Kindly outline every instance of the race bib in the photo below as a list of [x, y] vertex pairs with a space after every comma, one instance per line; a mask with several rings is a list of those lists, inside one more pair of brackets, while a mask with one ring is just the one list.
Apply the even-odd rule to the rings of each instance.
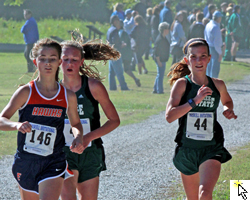
[[25, 146], [24, 144], [23, 150], [27, 152], [43, 156], [47, 156], [53, 153], [54, 146], [55, 140], [57, 133], [57, 131], [55, 127], [45, 126], [47, 125], [42, 125], [34, 123], [30, 123], [32, 126], [32, 131], [26, 133]]
[[[71, 146], [72, 143], [74, 139], [74, 137], [71, 126], [69, 120], [70, 119], [65, 119], [64, 132], [66, 146]], [[80, 119], [83, 129], [83, 131], [84, 135], [90, 132], [90, 123], [88, 118], [84, 119]], [[92, 142], [91, 141], [88, 145], [89, 148], [92, 144]]]
[[206, 113], [202, 112], [189, 112], [187, 116], [187, 122], [186, 137], [191, 139], [198, 140], [208, 141], [212, 140], [213, 136], [213, 133], [214, 113], [210, 112]]

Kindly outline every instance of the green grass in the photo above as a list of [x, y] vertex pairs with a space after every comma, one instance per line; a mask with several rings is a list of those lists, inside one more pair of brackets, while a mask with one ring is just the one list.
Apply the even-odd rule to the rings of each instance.
[[[57, 36], [65, 40], [69, 40], [72, 36], [67, 32], [78, 28], [84, 36], [88, 38], [89, 34], [88, 29], [85, 25], [93, 25], [102, 32], [104, 33], [103, 37], [102, 38], [105, 42], [106, 38], [106, 33], [109, 27], [109, 25], [96, 22], [96, 23], [87, 22], [80, 20], [76, 18], [72, 20], [69, 20], [61, 18], [60, 19], [46, 18], [47, 19], [43, 19], [37, 20], [38, 27], [39, 33], [40, 38], [43, 38], [53, 36]], [[0, 18], [0, 43], [7, 43], [24, 44], [23, 35], [20, 31], [21, 27], [25, 24], [25, 20], [19, 21], [10, 20], [6, 20], [2, 18]]]

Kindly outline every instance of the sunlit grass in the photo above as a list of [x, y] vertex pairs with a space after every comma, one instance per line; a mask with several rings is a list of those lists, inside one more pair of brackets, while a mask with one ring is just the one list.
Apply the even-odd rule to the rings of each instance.
[[[68, 40], [72, 37], [71, 36], [69, 32], [70, 31], [77, 29], [79, 29], [82, 34], [87, 38], [89, 37], [89, 31], [86, 25], [92, 25], [94, 26], [103, 33], [102, 39], [105, 41], [106, 39], [106, 34], [108, 27], [109, 29], [108, 24], [102, 24], [97, 22], [95, 23], [83, 21], [76, 18], [71, 20], [67, 19], [59, 18], [61, 19], [54, 19], [50, 16], [49, 18], [37, 20], [39, 35], [40, 38], [44, 38], [54, 36], [56, 36], [63, 39], [64, 40]], [[14, 20], [6, 20], [2, 18], [0, 18], [0, 43], [7, 43], [24, 44], [23, 35], [20, 31], [21, 27], [25, 24], [25, 20], [18, 21]]]

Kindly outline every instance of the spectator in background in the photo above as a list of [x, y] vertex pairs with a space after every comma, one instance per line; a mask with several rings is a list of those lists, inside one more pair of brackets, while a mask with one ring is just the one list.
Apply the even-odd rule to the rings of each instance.
[[211, 20], [213, 17], [213, 13], [215, 12], [216, 8], [217, 7], [213, 4], [209, 4], [208, 7], [208, 12], [206, 16], [205, 14], [205, 17]]
[[207, 18], [203, 18], [202, 23], [206, 28], [206, 26], [209, 22], [211, 20]]
[[188, 14], [190, 10], [186, 3], [186, 0], [179, 0], [179, 2], [176, 6], [176, 12], [182, 11], [185, 10]]
[[241, 40], [243, 36], [242, 24], [240, 14], [240, 10], [241, 12], [240, 6], [236, 5], [234, 8], [234, 12], [233, 13], [230, 17], [229, 21], [228, 22], [228, 33], [231, 37], [232, 41], [231, 54], [231, 61], [237, 61], [235, 60], [237, 49]]
[[169, 57], [170, 45], [168, 40], [166, 37], [169, 33], [169, 25], [167, 22], [163, 22], [159, 24], [159, 33], [161, 33], [157, 36], [154, 47], [154, 59], [156, 63], [157, 67], [157, 74], [154, 85], [153, 92], [155, 94], [162, 94], [164, 93], [163, 84], [164, 75], [166, 66], [166, 62], [168, 61]]
[[141, 74], [142, 74], [142, 67], [143, 69], [143, 73], [147, 75], [148, 71], [145, 66], [145, 64], [142, 57], [144, 55], [145, 51], [148, 46], [149, 42], [149, 38], [150, 36], [148, 32], [147, 31], [147, 26], [145, 21], [142, 16], [138, 15], [134, 18], [136, 26], [135, 27], [132, 31], [130, 35], [131, 39], [131, 45], [132, 49], [134, 52], [136, 60], [136, 62], [138, 66], [138, 73]]
[[207, 76], [214, 78], [218, 78], [220, 70], [220, 63], [222, 59], [222, 50], [223, 44], [222, 37], [220, 29], [220, 24], [222, 17], [222, 16], [221, 12], [217, 11], [216, 10], [213, 14], [213, 19], [206, 25], [204, 33], [205, 40], [206, 40], [209, 46], [211, 57], [211, 59], [207, 67], [207, 71], [206, 72]]
[[223, 27], [226, 27], [227, 25], [226, 19], [226, 15], [227, 11], [226, 12], [228, 4], [226, 2], [222, 2], [224, 3], [221, 3], [220, 8], [221, 6], [221, 14], [223, 15], [222, 18], [221, 25], [222, 23]]
[[133, 8], [133, 10], [138, 12], [138, 14], [142, 16], [145, 21], [146, 17], [146, 11], [147, 9], [146, 0], [140, 0], [140, 2], [136, 4], [135, 5]]
[[191, 25], [189, 21], [188, 20], [188, 14], [186, 10], [183, 10], [181, 11], [183, 15], [183, 19], [182, 23], [183, 29], [185, 33], [186, 38], [188, 36], [188, 32]]
[[188, 34], [187, 40], [190, 40], [192, 38], [203, 38], [204, 40], [204, 31], [205, 27], [202, 23], [202, 21], [204, 17], [203, 13], [200, 13], [200, 12], [196, 14], [196, 21], [191, 25], [189, 29]]
[[32, 60], [30, 58], [30, 52], [33, 47], [34, 43], [35, 43], [39, 40], [39, 36], [38, 27], [36, 21], [32, 16], [32, 12], [28, 9], [24, 9], [23, 11], [24, 17], [27, 21], [25, 23], [22, 27], [21, 29], [21, 33], [23, 33], [24, 40], [26, 44], [24, 54], [24, 56], [27, 62], [28, 73], [30, 72], [34, 72], [36, 69], [34, 65]]
[[240, 11], [240, 16], [242, 28], [243, 27], [245, 28], [242, 30], [243, 34], [242, 32], [242, 37], [240, 42], [238, 50], [242, 50], [246, 49], [247, 45], [247, 38], [249, 35], [249, 21], [250, 23], [249, 17], [247, 12], [249, 12], [248, 7], [248, 3], [250, 6], [250, 1], [246, 2], [246, 0], [241, 0], [243, 1], [239, 1]]
[[149, 8], [151, 7], [152, 9], [152, 0], [146, 0], [146, 7]]
[[[121, 90], [129, 90], [125, 81], [124, 75], [123, 73], [122, 60], [121, 58], [117, 60], [110, 60], [109, 63], [109, 89], [112, 90], [117, 90], [116, 82], [115, 77], [116, 75], [120, 84]], [[114, 48], [119, 51], [121, 50], [122, 46], [124, 46], [124, 45], [120, 39], [119, 35], [119, 31], [121, 27], [121, 25], [119, 17], [117, 15], [113, 15], [110, 19], [111, 27], [108, 29], [107, 34], [107, 41], [111, 44], [109, 45], [114, 45]]]
[[112, 12], [111, 17], [115, 15], [117, 15], [118, 16], [120, 20], [124, 20], [125, 18], [125, 14], [123, 10], [123, 4], [121, 3], [116, 3], [114, 7], [113, 14]]
[[194, 21], [196, 21], [196, 14], [200, 12], [200, 9], [196, 7], [197, 8], [193, 8], [192, 13], [188, 16], [188, 20], [190, 24], [193, 24]]
[[160, 12], [164, 7], [164, 2], [163, 1], [161, 2], [157, 5], [160, 9]]
[[134, 17], [132, 15], [133, 10], [129, 9], [128, 8], [125, 12], [126, 17], [124, 21], [123, 22], [124, 30], [129, 34], [130, 34], [135, 26], [134, 19]]
[[230, 3], [229, 2], [228, 7], [234, 8], [234, 3]]
[[183, 20], [183, 16], [184, 16], [182, 11], [179, 11], [176, 15], [174, 20], [171, 26], [171, 30], [170, 28], [171, 34], [171, 43], [170, 45], [171, 53], [173, 57], [172, 61], [172, 65], [180, 60], [183, 55], [183, 53], [182, 49], [184, 44], [185, 44], [186, 40], [185, 32], [184, 32], [182, 24]]
[[161, 10], [159, 15], [160, 19], [160, 23], [163, 22], [167, 22], [168, 24], [172, 24], [173, 22], [173, 15], [171, 9], [171, 0], [165, 0], [164, 4], [164, 8]]
[[120, 51], [122, 59], [123, 67], [124, 70], [126, 74], [128, 74], [135, 82], [138, 87], [142, 86], [141, 85], [140, 80], [137, 78], [135, 76], [132, 71], [131, 65], [133, 54], [131, 47], [131, 43], [130, 38], [128, 34], [123, 28], [123, 23], [121, 20], [121, 29], [119, 31], [119, 36], [121, 40], [124, 45], [122, 46]]
[[220, 8], [221, 6], [221, 14], [223, 15], [222, 18], [220, 25], [221, 25], [222, 38], [223, 42], [225, 42], [226, 30], [227, 25], [226, 20], [226, 9], [228, 4], [226, 2], [222, 2], [224, 3], [221, 3]]
[[[224, 46], [226, 46], [224, 55], [223, 57], [223, 61], [231, 61], [231, 54], [232, 40], [231, 36], [228, 31], [226, 32], [225, 43], [226, 45]], [[233, 8], [230, 6], [228, 6], [226, 10], [226, 22], [227, 26], [225, 27], [228, 27], [228, 22], [233, 12]]]
[[147, 31], [150, 36], [149, 35], [150, 39], [149, 42], [147, 50], [146, 48], [145, 56], [145, 60], [148, 60], [149, 59], [149, 55], [151, 48], [152, 41], [151, 32], [151, 26], [150, 22], [151, 24], [152, 12], [152, 8], [150, 7], [148, 8], [147, 9], [146, 19], [147, 27]]
[[230, 18], [233, 13], [233, 8], [230, 6], [228, 6], [226, 10], [226, 23], [227, 25]]
[[152, 41], [154, 42], [159, 33], [158, 28], [160, 22], [158, 21], [160, 21], [159, 16], [161, 10], [159, 6], [158, 5], [154, 7], [153, 10], [153, 16], [152, 16], [150, 24], [151, 24], [151, 33]]
[[206, 16], [208, 12], [208, 5], [213, 3], [213, 0], [207, 0], [205, 8], [204, 7], [203, 12], [204, 16]]

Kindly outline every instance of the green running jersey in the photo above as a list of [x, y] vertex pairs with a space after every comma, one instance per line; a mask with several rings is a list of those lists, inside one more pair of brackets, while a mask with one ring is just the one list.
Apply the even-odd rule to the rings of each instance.
[[[217, 108], [219, 104], [220, 100], [220, 94], [213, 82], [213, 81], [209, 76], [208, 78], [209, 82], [207, 87], [211, 88], [213, 92], [212, 95], [206, 96], [196, 107], [191, 109], [189, 112], [179, 119], [179, 127], [175, 141], [179, 146], [183, 146], [193, 148], [202, 148], [206, 146], [214, 145], [221, 142], [223, 143], [224, 141], [223, 131], [220, 125], [217, 121]], [[192, 82], [188, 76], [185, 76], [187, 83], [185, 92], [182, 98], [181, 97], [180, 105], [186, 104], [188, 100], [195, 97], [198, 91], [201, 86], [196, 84]]]
[[[77, 97], [77, 104], [79, 116], [81, 120], [83, 127], [84, 134], [94, 130], [100, 127], [100, 121], [99, 106], [99, 102], [94, 99], [90, 91], [88, 83], [88, 77], [82, 75], [82, 87], [76, 92], [75, 93]], [[71, 130], [70, 129], [69, 125], [68, 116], [66, 116], [64, 133], [66, 142], [66, 146], [70, 146], [72, 142], [71, 140], [73, 135]], [[101, 139], [100, 138], [91, 142], [94, 143], [93, 142], [98, 146], [102, 144], [102, 143]], [[92, 144], [89, 144], [89, 148], [92, 145]]]

